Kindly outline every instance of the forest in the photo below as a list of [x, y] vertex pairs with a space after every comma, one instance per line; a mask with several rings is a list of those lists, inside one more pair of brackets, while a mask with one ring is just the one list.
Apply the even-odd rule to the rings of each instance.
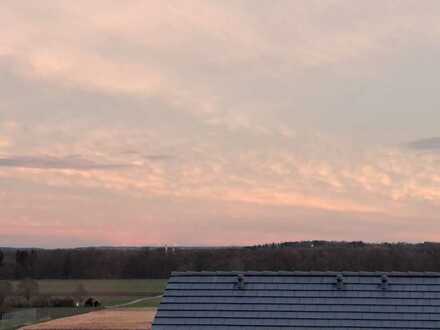
[[24, 249], [0, 248], [0, 279], [17, 280], [26, 278], [45, 279], [120, 279], [167, 278], [172, 271], [215, 271], [220, 270], [295, 271], [421, 271], [440, 272], [440, 243], [420, 243], [416, 244], [402, 243], [328, 242], [324, 241], [295, 242], [277, 243], [244, 247], [171, 247], [112, 248], [44, 249]]

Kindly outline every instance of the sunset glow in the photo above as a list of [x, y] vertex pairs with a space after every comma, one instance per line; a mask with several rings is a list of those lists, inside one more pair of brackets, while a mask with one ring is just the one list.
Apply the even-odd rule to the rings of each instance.
[[376, 0], [359, 2], [354, 7], [350, 1], [258, 1], [185, 1], [27, 1], [5, 0], [0, 6], [0, 159], [0, 246], [68, 247], [98, 245], [236, 245], [297, 240], [435, 241], [440, 239], [440, 100], [438, 91], [440, 72], [440, 1], [396, 1]]

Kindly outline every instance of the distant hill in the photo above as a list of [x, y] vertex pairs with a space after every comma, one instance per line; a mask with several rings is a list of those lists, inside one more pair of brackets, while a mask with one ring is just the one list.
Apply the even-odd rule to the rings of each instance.
[[414, 244], [402, 242], [393, 243], [337, 242], [331, 241], [316, 240], [308, 241], [275, 243], [238, 247], [89, 247], [71, 249], [30, 249], [0, 248], [5, 256], [3, 265], [0, 269], [0, 278], [7, 278], [11, 279], [27, 277], [46, 278], [167, 278], [172, 271], [259, 270], [277, 271], [281, 270], [356, 271], [431, 271], [440, 272], [440, 243], [428, 242]]

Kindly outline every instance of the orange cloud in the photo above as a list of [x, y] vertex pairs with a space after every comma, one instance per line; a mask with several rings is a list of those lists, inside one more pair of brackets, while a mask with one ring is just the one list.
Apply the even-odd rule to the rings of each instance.
[[[211, 243], [224, 240], [235, 220], [244, 221], [237, 214], [259, 219], [254, 232], [273, 240], [284, 231], [265, 233], [269, 226], [255, 210], [269, 210], [265, 216], [288, 209], [286, 218], [304, 208], [309, 220], [318, 214], [336, 214], [348, 217], [365, 231], [371, 220], [356, 220], [359, 215], [382, 217], [393, 224], [388, 230], [398, 230], [393, 218], [407, 216], [415, 223], [420, 215], [431, 225], [440, 204], [439, 155], [394, 148], [377, 149], [367, 142], [350, 149], [346, 140], [360, 143], [351, 126], [345, 137], [332, 138], [317, 131], [339, 128], [339, 117], [328, 126], [319, 123], [332, 115], [322, 113], [334, 111], [334, 118], [342, 115], [335, 107], [351, 105], [345, 99], [347, 75], [362, 77], [380, 74], [390, 61], [395, 62], [395, 55], [417, 48], [436, 46], [440, 31], [438, 1], [426, 1], [422, 7], [416, 2], [372, 1], [354, 6], [346, 1], [304, 1], [269, 3], [197, 1], [129, 1], [110, 3], [104, 0], [47, 2], [30, 0], [25, 3], [6, 0], [0, 13], [4, 28], [0, 30], [0, 69], [7, 74], [5, 96], [13, 95], [0, 108], [1, 115], [10, 122], [0, 125], [1, 178], [0, 197], [17, 190], [15, 201], [24, 205], [36, 192], [53, 189], [59, 192], [76, 190], [95, 201], [96, 195], [116, 195], [127, 202], [107, 217], [112, 225], [121, 220], [116, 211], [131, 213], [131, 208], [125, 205], [137, 201], [166, 200], [165, 208], [146, 220], [137, 214], [126, 221], [145, 222], [172, 230], [168, 237], [157, 229], [154, 234], [146, 234], [151, 242], [178, 241], [183, 230], [189, 238], [193, 228], [186, 231], [184, 221], [173, 224], [171, 219], [199, 217], [222, 230], [222, 238], [209, 237]], [[67, 226], [55, 226], [59, 237], [71, 234], [78, 238], [82, 233], [61, 215], [91, 210], [98, 214], [107, 207], [78, 207], [71, 213], [67, 203], [40, 200], [32, 205], [47, 205], [46, 213], [36, 214], [11, 205], [10, 200], [0, 206], [0, 222], [28, 215], [34, 221], [26, 224], [41, 238], [36, 222], [45, 226], [56, 218], [53, 211]], [[143, 241], [142, 234], [120, 230], [115, 242]], [[249, 242], [244, 231], [236, 235], [239, 240]], [[307, 98], [322, 98], [322, 102], [308, 103]], [[18, 235], [19, 227], [12, 226], [10, 234]], [[151, 206], [138, 212], [150, 215]], [[225, 225], [220, 220], [224, 215], [230, 220]], [[422, 144], [431, 144], [437, 140], [427, 139]], [[149, 156], [171, 154], [170, 158]], [[327, 90], [334, 80], [335, 89]], [[119, 167], [104, 164], [128, 164]], [[93, 236], [101, 235], [95, 227]], [[288, 222], [286, 229], [295, 228]]]
[[6, 149], [10, 144], [9, 140], [5, 138], [0, 137], [0, 149]]

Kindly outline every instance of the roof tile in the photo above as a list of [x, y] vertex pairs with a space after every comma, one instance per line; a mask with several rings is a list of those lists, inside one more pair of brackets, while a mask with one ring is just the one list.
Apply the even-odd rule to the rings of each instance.
[[[323, 329], [327, 330], [338, 329], [354, 330], [367, 329], [388, 329], [403, 330], [440, 329], [440, 273], [391, 272], [386, 274], [389, 281], [385, 287], [382, 282], [384, 273], [378, 272], [207, 272], [174, 272], [171, 277], [163, 299], [153, 324], [153, 330], [181, 329], [185, 330], [214, 329], [218, 330], [249, 329]], [[236, 284], [240, 273], [244, 278], [244, 288], [240, 289]]]

